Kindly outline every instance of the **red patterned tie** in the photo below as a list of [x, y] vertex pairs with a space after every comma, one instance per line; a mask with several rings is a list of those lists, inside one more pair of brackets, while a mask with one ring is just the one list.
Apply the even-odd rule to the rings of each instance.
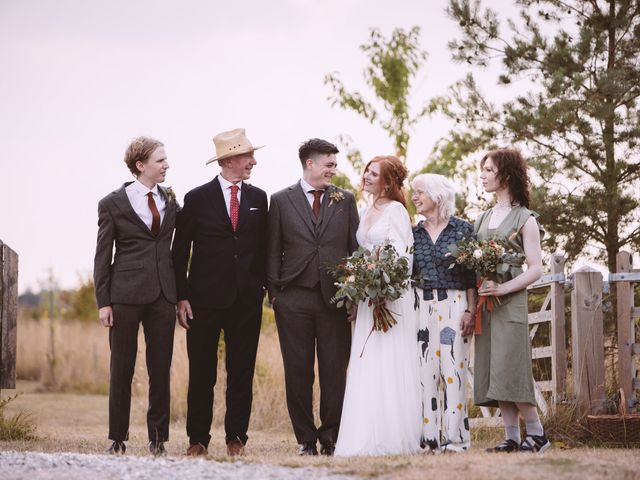
[[148, 201], [148, 205], [150, 210], [152, 214], [152, 222], [151, 231], [154, 236], [158, 235], [160, 231], [160, 215], [155, 202], [153, 198], [153, 192], [147, 193]]
[[231, 189], [230, 208], [230, 217], [232, 225], [233, 230], [235, 231], [237, 227], [239, 214], [239, 203], [237, 195], [239, 188], [237, 185], [233, 185], [229, 188]]

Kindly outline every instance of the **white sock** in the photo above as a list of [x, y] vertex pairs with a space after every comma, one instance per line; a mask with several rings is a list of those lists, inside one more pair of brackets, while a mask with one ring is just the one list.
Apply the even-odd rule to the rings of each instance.
[[520, 430], [519, 426], [505, 426], [506, 438], [514, 441], [519, 444], [521, 443]]
[[527, 435], [542, 436], [544, 433], [543, 427], [539, 419], [534, 420], [536, 421], [526, 422], [525, 421], [526, 427], [526, 431]]

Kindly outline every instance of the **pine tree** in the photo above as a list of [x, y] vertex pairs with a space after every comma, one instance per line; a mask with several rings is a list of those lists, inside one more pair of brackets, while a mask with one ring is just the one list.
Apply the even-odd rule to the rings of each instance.
[[[453, 144], [461, 157], [490, 147], [513, 145], [520, 147], [539, 176], [539, 187], [534, 196], [534, 208], [542, 214], [542, 222], [550, 235], [547, 245], [551, 248], [562, 247], [571, 259], [583, 253], [605, 261], [610, 271], [615, 271], [615, 254], [624, 247], [640, 248], [640, 216], [638, 179], [640, 175], [640, 135], [638, 99], [640, 95], [640, 2], [628, 0], [517, 0], [521, 18], [504, 22], [496, 11], [482, 7], [480, 1], [450, 0], [447, 12], [458, 24], [461, 35], [449, 43], [455, 61], [469, 64], [474, 72], [452, 87], [449, 98], [440, 100], [437, 106], [457, 124], [442, 148], [450, 153]], [[501, 61], [502, 71], [495, 81], [514, 92], [512, 100], [496, 106], [483, 95], [473, 77], [484, 73], [484, 67], [495, 61]], [[503, 22], [508, 24], [507, 33], [503, 33]]]

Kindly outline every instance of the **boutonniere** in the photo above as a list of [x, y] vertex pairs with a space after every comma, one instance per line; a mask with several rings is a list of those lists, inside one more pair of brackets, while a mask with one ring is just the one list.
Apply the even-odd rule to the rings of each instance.
[[166, 189], [166, 193], [169, 199], [175, 203], [177, 203], [176, 196], [176, 195], [172, 187], [167, 187]]
[[337, 203], [344, 199], [344, 196], [342, 192], [338, 190], [332, 190], [329, 194], [330, 201], [329, 203], [329, 207], [330, 207], [335, 203]]

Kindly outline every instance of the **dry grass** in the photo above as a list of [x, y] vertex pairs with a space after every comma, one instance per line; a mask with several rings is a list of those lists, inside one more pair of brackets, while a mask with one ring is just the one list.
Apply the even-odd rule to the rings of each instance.
[[[40, 391], [94, 394], [108, 394], [109, 360], [108, 331], [97, 323], [89, 324], [80, 322], [55, 320], [53, 324], [55, 355], [51, 363], [51, 347], [50, 322], [46, 320], [33, 320], [21, 318], [19, 322], [17, 371], [18, 378], [36, 381]], [[269, 428], [290, 431], [289, 418], [286, 409], [282, 361], [272, 309], [265, 308], [254, 381], [254, 398], [251, 427], [258, 429]], [[187, 415], [188, 362], [185, 331], [177, 326], [173, 351], [171, 414], [173, 420], [183, 420]], [[143, 333], [140, 327], [138, 355], [132, 389], [133, 395], [133, 405], [145, 409], [147, 404], [148, 382], [145, 362]], [[219, 369], [218, 382], [215, 388], [214, 425], [219, 427], [224, 422], [226, 377], [224, 366], [224, 347], [219, 350]]]
[[[423, 479], [433, 475], [440, 477], [495, 479], [551, 478], [588, 480], [600, 478], [640, 479], [640, 457], [634, 450], [580, 448], [565, 450], [557, 448], [543, 456], [519, 454], [498, 457], [484, 453], [484, 447], [492, 445], [503, 436], [500, 428], [472, 429], [473, 447], [469, 454], [424, 455], [349, 459], [319, 458], [301, 458], [295, 455], [296, 446], [286, 409], [282, 363], [272, 311], [265, 308], [254, 383], [254, 404], [245, 461], [293, 466], [323, 466], [364, 477]], [[107, 330], [96, 324], [89, 325], [76, 322], [54, 321], [55, 361], [52, 375], [48, 354], [50, 346], [49, 322], [21, 320], [18, 329], [18, 376], [30, 382], [20, 381], [19, 388], [25, 393], [5, 408], [8, 414], [20, 411], [30, 412], [37, 425], [37, 439], [0, 442], [0, 449], [98, 453], [107, 447], [107, 390], [109, 353]], [[188, 373], [184, 330], [177, 328], [172, 371], [172, 412], [171, 441], [166, 445], [170, 455], [182, 455], [188, 443], [184, 422]], [[144, 342], [141, 335], [133, 392], [131, 436], [127, 452], [146, 456], [146, 435], [147, 379], [144, 361]], [[575, 416], [569, 409], [559, 409], [544, 422], [552, 437], [569, 446], [589, 445], [588, 436], [575, 430]], [[217, 385], [210, 459], [226, 461], [223, 429], [225, 374], [221, 359], [219, 380]]]
[[30, 413], [20, 409], [11, 414], [7, 414], [7, 406], [18, 398], [18, 394], [4, 398], [0, 398], [0, 440], [30, 440], [35, 439], [35, 433], [36, 427]]
[[[323, 466], [342, 473], [355, 474], [362, 478], [380, 478], [418, 480], [432, 477], [470, 479], [526, 479], [593, 480], [605, 478], [632, 480], [640, 478], [640, 457], [636, 450], [582, 448], [565, 450], [555, 449], [543, 455], [514, 454], [510, 455], [496, 455], [483, 453], [482, 445], [476, 443], [469, 454], [424, 455], [342, 459], [321, 457], [302, 458], [295, 455], [296, 446], [292, 434], [272, 429], [252, 430], [243, 462], [276, 464], [293, 467]], [[71, 451], [85, 453], [101, 453], [106, 448], [107, 396], [101, 395], [39, 392], [35, 382], [19, 382], [19, 389], [25, 393], [7, 407], [10, 413], [16, 409], [31, 411], [38, 424], [38, 440], [0, 441], [0, 450], [44, 451], [49, 452]], [[147, 455], [146, 446], [145, 410], [140, 406], [134, 406], [132, 413], [131, 437], [127, 452], [133, 455]], [[182, 420], [171, 424], [171, 441], [166, 445], [170, 456], [180, 456], [186, 448], [187, 440]], [[209, 460], [230, 461], [225, 455], [224, 432], [218, 428], [213, 431]]]

